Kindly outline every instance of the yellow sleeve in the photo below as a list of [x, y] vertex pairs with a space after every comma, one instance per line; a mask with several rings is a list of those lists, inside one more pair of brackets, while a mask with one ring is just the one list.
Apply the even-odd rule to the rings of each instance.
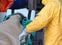
[[29, 32], [29, 33], [37, 31], [45, 27], [46, 27], [46, 26], [52, 19], [53, 15], [54, 5], [50, 4], [47, 4], [38, 14], [38, 15], [31, 23], [26, 26], [27, 32]]

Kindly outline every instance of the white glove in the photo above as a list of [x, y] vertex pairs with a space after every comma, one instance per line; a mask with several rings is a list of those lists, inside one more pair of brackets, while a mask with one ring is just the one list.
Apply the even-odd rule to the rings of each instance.
[[24, 31], [19, 35], [19, 40], [21, 41], [25, 39], [29, 33], [25, 30], [27, 29], [22, 30]]

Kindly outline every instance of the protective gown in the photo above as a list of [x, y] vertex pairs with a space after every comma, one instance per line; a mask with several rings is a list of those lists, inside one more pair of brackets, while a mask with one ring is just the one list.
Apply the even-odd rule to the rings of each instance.
[[31, 33], [32, 32], [38, 31], [43, 28], [44, 28], [44, 45], [62, 45], [62, 3], [61, 5], [62, 1], [62, 0], [42, 0], [42, 2], [45, 6], [38, 14], [38, 15], [31, 23], [26, 26], [27, 32]]

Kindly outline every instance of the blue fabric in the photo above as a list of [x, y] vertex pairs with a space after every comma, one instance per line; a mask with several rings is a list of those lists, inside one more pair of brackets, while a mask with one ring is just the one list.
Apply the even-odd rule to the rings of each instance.
[[32, 21], [26, 18], [23, 20], [22, 19], [22, 24], [25, 28], [26, 26], [27, 25]]
[[12, 6], [11, 5], [10, 9], [16, 9], [25, 8], [26, 4], [27, 6], [28, 1], [26, 0], [14, 0], [14, 2]]

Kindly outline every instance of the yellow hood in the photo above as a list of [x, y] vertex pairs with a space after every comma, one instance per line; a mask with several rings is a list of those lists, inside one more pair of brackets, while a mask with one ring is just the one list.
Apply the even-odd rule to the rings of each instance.
[[58, 1], [56, 0], [42, 0], [42, 2], [45, 6], [48, 2], [54, 1]]

